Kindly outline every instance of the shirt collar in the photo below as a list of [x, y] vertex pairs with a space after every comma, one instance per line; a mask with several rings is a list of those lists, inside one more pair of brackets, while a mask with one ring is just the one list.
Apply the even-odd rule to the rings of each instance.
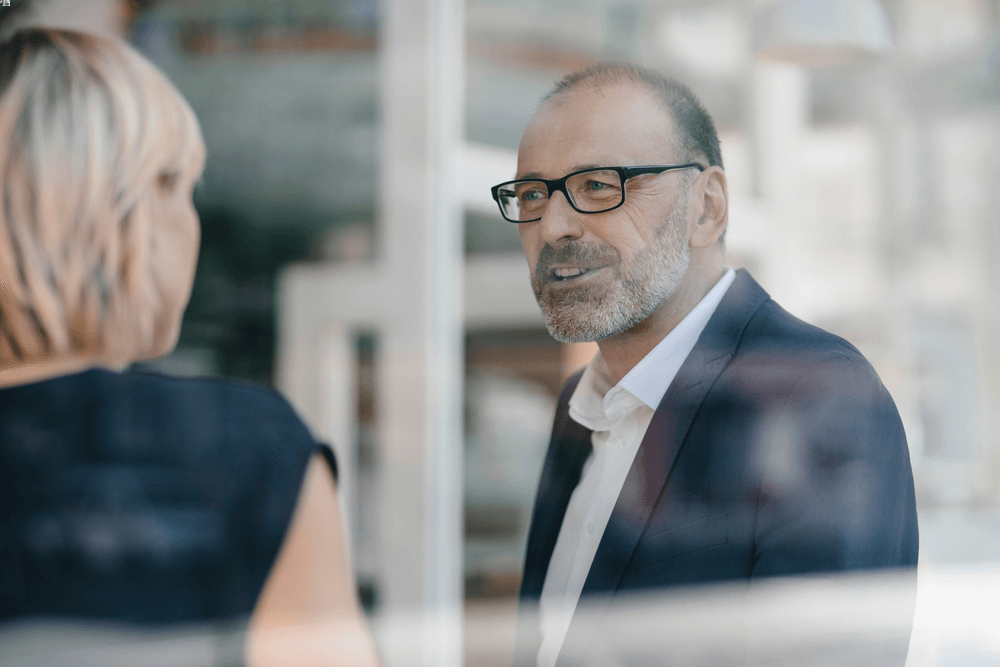
[[642, 405], [642, 401], [620, 385], [612, 386], [609, 370], [599, 350], [586, 367], [578, 385], [569, 401], [570, 416], [576, 422], [593, 431], [609, 431], [612, 423]]
[[687, 357], [736, 276], [735, 271], [728, 267], [726, 273], [685, 318], [616, 385], [612, 387], [608, 367], [599, 350], [587, 366], [569, 402], [570, 417], [590, 430], [607, 430], [610, 422], [641, 404], [655, 410]]

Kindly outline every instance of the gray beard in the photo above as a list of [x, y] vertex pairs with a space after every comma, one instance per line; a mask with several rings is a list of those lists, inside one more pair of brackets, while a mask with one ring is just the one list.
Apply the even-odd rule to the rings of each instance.
[[[628, 331], [646, 319], [677, 290], [690, 265], [690, 250], [684, 233], [686, 209], [683, 205], [675, 205], [668, 219], [656, 230], [655, 243], [624, 266], [619, 251], [610, 247], [568, 243], [557, 250], [547, 244], [541, 253], [532, 278], [533, 291], [544, 316], [549, 333], [558, 341], [568, 343], [599, 341]], [[615, 274], [612, 284], [554, 292], [543, 287], [549, 280], [549, 267], [555, 263], [569, 263], [596, 264], [597, 260], [606, 261]]]

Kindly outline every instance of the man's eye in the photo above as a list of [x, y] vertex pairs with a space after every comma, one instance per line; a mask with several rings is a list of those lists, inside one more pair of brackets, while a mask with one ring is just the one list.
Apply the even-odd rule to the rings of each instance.
[[604, 189], [610, 187], [609, 184], [598, 181], [591, 180], [587, 182], [587, 188], [591, 190], [599, 190]]
[[528, 201], [535, 201], [544, 197], [543, 193], [539, 190], [531, 190], [522, 194], [522, 199]]

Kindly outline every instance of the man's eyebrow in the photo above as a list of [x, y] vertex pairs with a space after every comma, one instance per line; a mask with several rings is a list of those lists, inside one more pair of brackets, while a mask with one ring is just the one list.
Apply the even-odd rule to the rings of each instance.
[[584, 164], [575, 166], [569, 173], [593, 169], [603, 168], [609, 166], [607, 163], [598, 164], [596, 163], [592, 163], [588, 164]]
[[[576, 165], [565, 174], [588, 170], [608, 167], [608, 164], [600, 164], [593, 163], [589, 164]], [[516, 177], [515, 180], [540, 179], [546, 178], [539, 172], [529, 172], [529, 173]]]

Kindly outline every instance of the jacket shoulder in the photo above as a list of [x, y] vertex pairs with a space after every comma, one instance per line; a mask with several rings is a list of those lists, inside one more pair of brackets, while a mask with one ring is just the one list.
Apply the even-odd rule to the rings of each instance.
[[793, 316], [769, 298], [748, 322], [738, 344], [730, 371], [740, 374], [743, 388], [756, 394], [762, 392], [776, 399], [791, 394], [813, 396], [831, 391], [835, 387], [843, 388], [852, 387], [855, 393], [887, 396], [887, 392], [873, 366], [855, 346], [843, 338]]
[[772, 299], [768, 299], [748, 322], [737, 349], [738, 354], [801, 358], [804, 362], [840, 359], [849, 364], [853, 363], [870, 368], [870, 363], [854, 345], [842, 337], [799, 319], [785, 310]]

